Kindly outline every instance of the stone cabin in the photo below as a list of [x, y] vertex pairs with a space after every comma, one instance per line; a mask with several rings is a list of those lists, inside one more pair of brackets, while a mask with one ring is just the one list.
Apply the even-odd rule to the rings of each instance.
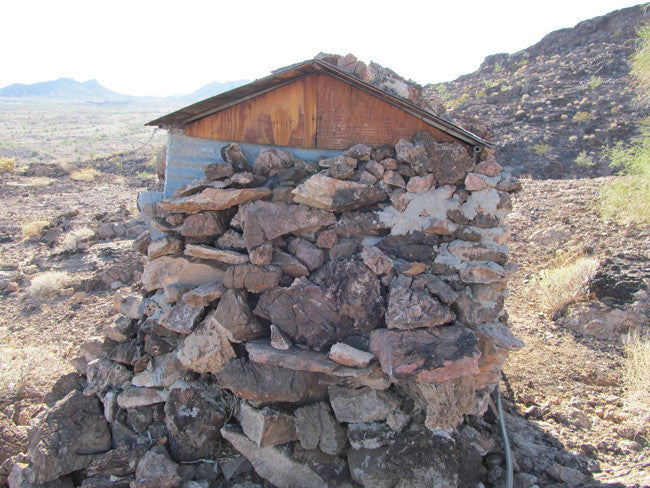
[[364, 64], [358, 61], [354, 66], [364, 65], [362, 74], [333, 64], [340, 57], [313, 59], [279, 69], [266, 77], [191, 105], [152, 121], [147, 124], [169, 130], [164, 194], [145, 194], [140, 199], [168, 197], [179, 187], [203, 176], [203, 169], [207, 164], [223, 162], [220, 150], [232, 142], [237, 142], [249, 161], [254, 161], [262, 146], [281, 147], [301, 160], [315, 162], [321, 157], [334, 156], [357, 144], [376, 146], [387, 144], [393, 145], [403, 138], [410, 139], [419, 131], [427, 131], [438, 143], [461, 142], [470, 151], [479, 152], [492, 146], [489, 142], [415, 104], [409, 85], [402, 80], [387, 79], [380, 88], [371, 83]]

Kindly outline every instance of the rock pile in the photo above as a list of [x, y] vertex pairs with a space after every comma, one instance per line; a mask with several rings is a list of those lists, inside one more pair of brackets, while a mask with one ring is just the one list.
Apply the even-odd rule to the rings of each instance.
[[188, 487], [221, 486], [242, 471], [222, 456], [227, 443], [240, 452], [262, 478], [278, 487], [315, 487], [474, 486], [485, 473], [480, 461], [485, 452], [476, 431], [455, 430], [465, 416], [483, 413], [509, 351], [523, 346], [509, 331], [503, 306], [508, 274], [507, 231], [501, 223], [517, 185], [494, 161], [475, 161], [462, 144], [439, 144], [424, 132], [413, 140], [376, 148], [358, 145], [335, 157], [308, 164], [279, 149], [266, 148], [250, 163], [235, 143], [223, 150], [224, 163], [207, 165], [204, 178], [177, 190], [173, 196], [143, 209], [162, 238], [137, 240], [150, 259], [141, 278], [146, 297], [129, 296], [120, 304], [121, 317], [105, 330], [106, 337], [84, 344], [74, 362], [79, 374], [62, 379], [50, 409], [39, 416], [29, 434], [26, 464], [16, 463], [9, 478], [11, 488], [46, 483], [50, 486], [81, 486]]

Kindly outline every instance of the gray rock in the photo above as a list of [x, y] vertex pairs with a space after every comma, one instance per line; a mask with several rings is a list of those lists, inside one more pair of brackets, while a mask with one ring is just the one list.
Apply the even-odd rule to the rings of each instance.
[[34, 427], [29, 433], [27, 451], [34, 477], [28, 481], [38, 484], [49, 482], [69, 473], [88, 467], [96, 455], [109, 450], [111, 446], [111, 433], [97, 398], [84, 396], [80, 391], [74, 390], [48, 410], [36, 417]]
[[231, 344], [228, 340], [226, 331], [215, 318], [216, 312], [212, 311], [208, 316], [197, 328], [184, 339], [182, 344], [177, 352], [178, 358], [184, 367], [193, 371], [201, 373], [209, 373], [216, 374], [220, 372], [228, 361], [236, 356]]
[[228, 227], [225, 217], [218, 213], [201, 212], [190, 215], [186, 218], [183, 223], [180, 230], [181, 235], [187, 237], [201, 239], [199, 238], [215, 237], [224, 233]]
[[293, 190], [294, 202], [329, 211], [337, 212], [362, 208], [385, 200], [387, 196], [385, 192], [375, 185], [366, 185], [350, 181], [344, 181], [328, 177], [319, 173], [311, 177]]
[[368, 387], [364, 387], [359, 389], [351, 389], [334, 386], [329, 387], [329, 398], [337, 420], [340, 422], [369, 422], [379, 420], [385, 420], [390, 413], [396, 410], [399, 405], [399, 400], [387, 392], [382, 391], [378, 391]]
[[220, 281], [212, 283], [207, 283], [182, 294], [182, 300], [189, 305], [207, 307], [220, 298], [226, 290], [224, 285]]
[[414, 289], [411, 286], [413, 280], [407, 276], [402, 275], [392, 279], [386, 315], [386, 323], [389, 328], [408, 329], [437, 326], [453, 321], [456, 317], [454, 313], [437, 299], [425, 291]]
[[86, 371], [88, 385], [84, 390], [84, 394], [88, 396], [97, 394], [101, 396], [109, 390], [118, 388], [125, 382], [132, 378], [133, 373], [123, 366], [108, 359], [103, 358], [99, 358], [88, 363]]
[[177, 302], [175, 305], [160, 317], [159, 322], [163, 327], [170, 331], [180, 334], [189, 334], [197, 323], [202, 317], [204, 309], [202, 306], [193, 306], [183, 302]]
[[346, 438], [344, 430], [332, 415], [329, 406], [323, 402], [318, 403], [299, 408], [294, 412], [296, 433], [302, 447], [307, 450], [319, 448], [322, 452], [332, 455], [337, 455], [341, 453], [346, 445]]
[[256, 173], [264, 176], [271, 177], [275, 176], [287, 169], [288, 169], [297, 164], [297, 160], [291, 153], [275, 148], [264, 147], [260, 151], [256, 159], [253, 164], [253, 168]]
[[186, 244], [184, 254], [191, 257], [206, 260], [212, 260], [227, 264], [243, 264], [249, 261], [248, 255], [240, 253], [236, 251], [218, 249], [210, 246], [202, 245]]
[[168, 393], [164, 390], [153, 388], [133, 388], [120, 393], [117, 397], [117, 402], [120, 407], [126, 409], [131, 409], [166, 402], [168, 398]]
[[324, 263], [325, 257], [325, 252], [321, 249], [315, 246], [305, 239], [299, 238], [295, 238], [289, 243], [288, 250], [306, 266], [310, 272], [318, 268]]
[[162, 256], [176, 254], [182, 252], [183, 248], [183, 239], [177, 236], [171, 235], [164, 235], [160, 238], [149, 242], [147, 249], [147, 254], [149, 259], [152, 260]]
[[348, 431], [347, 435], [352, 449], [374, 449], [391, 444], [397, 435], [396, 431], [383, 422], [367, 422], [365, 423], [350, 423], [348, 426]]
[[357, 161], [355, 158], [344, 155], [324, 159], [319, 162], [319, 166], [323, 168], [329, 168], [329, 174], [334, 178], [342, 180], [347, 180], [352, 177], [357, 166]]
[[178, 474], [178, 465], [171, 460], [162, 446], [156, 446], [146, 453], [139, 461], [136, 470], [134, 482], [131, 484], [131, 488], [179, 488], [182, 484], [182, 480]]
[[303, 371], [296, 371], [274, 366], [257, 364], [241, 359], [232, 359], [217, 376], [219, 385], [230, 390], [239, 397], [248, 400], [252, 405], [259, 406], [275, 402], [285, 402], [290, 403], [316, 401], [322, 400], [326, 393], [326, 387], [321, 381], [320, 374]]
[[246, 402], [242, 402], [239, 411], [239, 419], [242, 429], [248, 438], [256, 443], [260, 447], [272, 446], [297, 440], [293, 417], [277, 410], [267, 407], [260, 409], [255, 409]]
[[210, 323], [206, 324], [206, 327], [212, 327], [212, 321], [223, 332], [230, 341], [235, 343], [244, 342], [262, 336], [265, 332], [265, 328], [253, 315], [249, 306], [246, 293], [241, 291], [228, 289], [223, 295], [215, 311], [210, 316]]
[[251, 462], [257, 473], [279, 488], [328, 488], [328, 484], [316, 472], [305, 465], [294, 461], [287, 451], [276, 447], [260, 447], [232, 428], [227, 426], [221, 430], [222, 436], [232, 444], [234, 448], [247, 458]]
[[176, 283], [196, 286], [217, 281], [221, 281], [224, 272], [210, 264], [195, 262], [184, 257], [163, 256], [156, 259], [149, 261], [145, 266], [142, 276], [142, 284], [147, 291], [151, 291], [165, 287]]
[[215, 459], [219, 456], [221, 435], [220, 430], [224, 424], [226, 416], [226, 408], [196, 387], [183, 382], [177, 382], [170, 387], [169, 398], [165, 405], [165, 424], [169, 433], [169, 448], [172, 458], [178, 462], [191, 462], [203, 459]]
[[280, 269], [274, 266], [261, 267], [247, 264], [229, 267], [222, 281], [226, 287], [236, 289], [245, 289], [253, 293], [260, 293], [268, 289], [276, 287], [279, 283], [280, 278], [282, 273]]

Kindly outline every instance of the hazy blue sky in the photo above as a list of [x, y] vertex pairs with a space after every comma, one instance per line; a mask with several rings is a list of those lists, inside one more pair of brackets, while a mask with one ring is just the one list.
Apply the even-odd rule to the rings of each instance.
[[486, 55], [502, 52], [516, 52], [538, 41], [547, 33], [617, 9], [635, 5], [640, 2], [620, 0], [477, 1], [384, 1], [326, 0], [321, 2], [268, 0], [252, 1], [82, 0], [11, 0], [1, 4], [3, 46], [0, 64], [0, 87], [16, 82], [30, 83], [68, 77], [83, 81], [94, 78], [113, 90], [134, 95], [167, 95], [190, 92], [209, 82], [260, 78], [276, 68], [311, 58], [320, 51], [343, 54], [353, 53], [363, 61], [374, 61], [420, 83], [447, 81], [476, 69]]

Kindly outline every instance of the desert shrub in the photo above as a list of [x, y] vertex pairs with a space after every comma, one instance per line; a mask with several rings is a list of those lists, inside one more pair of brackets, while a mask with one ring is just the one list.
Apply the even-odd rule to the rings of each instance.
[[595, 119], [596, 117], [592, 114], [588, 112], [584, 111], [579, 111], [573, 116], [573, 120], [576, 122], [581, 123], [590, 121]]
[[533, 146], [533, 149], [538, 156], [546, 156], [549, 152], [551, 148], [548, 144], [538, 143]]
[[641, 137], [628, 147], [621, 144], [616, 145], [608, 154], [612, 166], [617, 169], [622, 176], [609, 184], [604, 185], [601, 191], [601, 208], [604, 218], [614, 218], [623, 222], [636, 222], [646, 224], [650, 223], [650, 127], [646, 127]]
[[589, 81], [589, 86], [592, 90], [595, 89], [601, 85], [603, 81], [601, 77], [593, 75], [592, 75]]
[[31, 281], [28, 291], [32, 298], [37, 299], [41, 299], [51, 297], [59, 290], [64, 287], [72, 281], [72, 277], [67, 272], [57, 271], [48, 271], [35, 276]]
[[95, 178], [101, 174], [97, 169], [88, 167], [87, 168], [79, 169], [74, 171], [70, 174], [70, 178], [76, 181], [88, 181], [86, 182], [94, 181]]
[[15, 169], [15, 158], [1, 157], [0, 158], [0, 174], [5, 173], [12, 173]]
[[48, 227], [51, 223], [50, 219], [42, 216], [30, 218], [21, 223], [21, 229], [22, 233], [25, 238], [31, 238], [35, 237], [40, 236], [44, 229]]
[[633, 397], [650, 403], [650, 336], [649, 332], [643, 333], [638, 330], [634, 330], [627, 335], [624, 339], [624, 344], [626, 355], [624, 366], [624, 376], [625, 386], [628, 392]]
[[595, 163], [592, 157], [588, 155], [586, 151], [581, 151], [576, 158], [575, 162], [577, 166], [586, 167], [592, 167], [596, 164]]
[[631, 60], [631, 73], [639, 85], [640, 96], [650, 102], [650, 95], [647, 90], [650, 86], [650, 25], [646, 25], [638, 30], [638, 42], [637, 49]]
[[89, 241], [94, 237], [95, 233], [93, 230], [86, 226], [73, 229], [64, 234], [61, 239], [57, 249], [59, 252], [76, 250], [81, 243]]
[[543, 311], [553, 317], [561, 315], [569, 305], [586, 299], [588, 295], [588, 283], [595, 273], [599, 263], [598, 259], [581, 256], [570, 256], [563, 262], [559, 264], [551, 262], [549, 268], [541, 272], [537, 284]]
[[32, 368], [32, 360], [25, 352], [19, 349], [2, 346], [0, 349], [0, 403], [10, 402], [14, 402], [22, 397], [24, 391]]

